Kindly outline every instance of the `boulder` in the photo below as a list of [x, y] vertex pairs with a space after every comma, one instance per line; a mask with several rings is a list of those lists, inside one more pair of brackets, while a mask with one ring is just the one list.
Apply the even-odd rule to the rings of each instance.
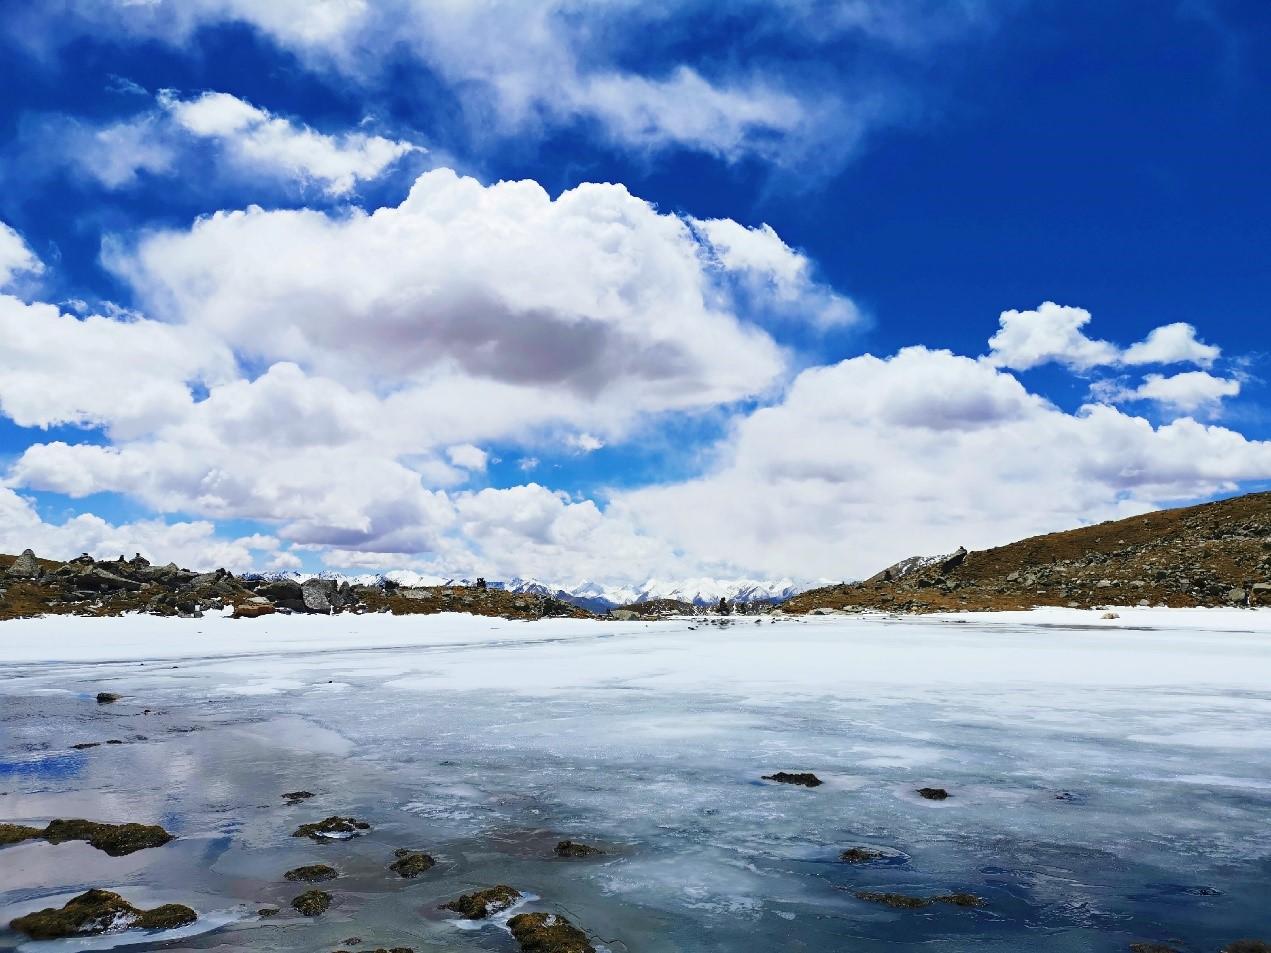
[[580, 858], [603, 855], [605, 851], [584, 843], [570, 840], [563, 840], [556, 845], [554, 852], [556, 856], [564, 858]]
[[924, 787], [917, 790], [917, 794], [924, 799], [936, 801], [943, 801], [951, 796], [948, 791], [942, 788]]
[[148, 910], [137, 908], [115, 892], [97, 889], [90, 890], [68, 901], [62, 908], [46, 908], [11, 921], [10, 927], [34, 939], [43, 940], [103, 934], [130, 927], [135, 927], [148, 930], [170, 929], [194, 923], [198, 916], [191, 908], [177, 904], [168, 904]]
[[423, 852], [404, 849], [395, 850], [395, 861], [391, 863], [389, 868], [403, 878], [411, 879], [431, 869], [435, 864], [434, 858]]
[[331, 894], [318, 890], [310, 890], [298, 896], [291, 901], [291, 906], [303, 916], [316, 917], [324, 913], [329, 909], [332, 898]]
[[34, 552], [28, 548], [23, 551], [14, 561], [6, 571], [7, 576], [15, 578], [38, 578], [41, 574], [41, 570]]
[[814, 774], [809, 772], [790, 772], [780, 771], [770, 775], [762, 776], [762, 780], [770, 780], [778, 783], [798, 785], [811, 788], [819, 786], [824, 783]]
[[317, 864], [299, 867], [289, 870], [283, 876], [288, 881], [310, 883], [323, 882], [337, 878], [339, 874], [335, 868], [325, 864]]
[[113, 857], [123, 856], [145, 849], [163, 846], [175, 838], [161, 826], [136, 823], [115, 824], [76, 819], [58, 820], [48, 823], [43, 835], [50, 843], [59, 844], [66, 841], [81, 840]]
[[463, 895], [447, 904], [443, 904], [441, 908], [455, 912], [468, 919], [477, 920], [505, 910], [514, 905], [521, 897], [520, 892], [506, 885], [497, 885], [490, 888]]
[[308, 837], [315, 840], [325, 840], [334, 839], [338, 840], [349, 839], [363, 834], [370, 829], [370, 824], [350, 817], [331, 816], [321, 821], [302, 825], [293, 833], [293, 837]]
[[524, 953], [595, 953], [595, 949], [590, 943], [586, 935], [563, 916], [550, 913], [537, 912], [520, 914], [508, 920], [508, 927]]
[[314, 577], [301, 584], [302, 600], [307, 612], [329, 614], [333, 611], [333, 600], [336, 596], [337, 586], [333, 580], [323, 579]]

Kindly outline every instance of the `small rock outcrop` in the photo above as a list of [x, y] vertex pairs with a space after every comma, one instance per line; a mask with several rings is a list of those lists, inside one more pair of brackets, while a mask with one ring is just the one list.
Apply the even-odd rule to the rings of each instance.
[[370, 830], [371, 824], [352, 817], [331, 816], [321, 821], [307, 824], [300, 825], [292, 836], [297, 837], [308, 837], [315, 840], [326, 840], [330, 839], [341, 840], [359, 836]]
[[482, 919], [507, 909], [521, 899], [521, 893], [508, 885], [497, 885], [469, 894], [465, 894], [454, 900], [442, 905], [441, 908], [458, 913], [466, 919], [475, 920]]
[[570, 840], [563, 840], [556, 845], [554, 852], [556, 856], [564, 858], [582, 858], [603, 855], [604, 851], [591, 845]]
[[121, 699], [121, 695], [111, 692], [98, 692], [95, 699], [98, 704], [111, 704]]
[[291, 901], [291, 906], [303, 916], [314, 917], [320, 916], [329, 909], [332, 899], [332, 895], [324, 891], [318, 890], [310, 890], [299, 895]]
[[595, 953], [595, 949], [584, 933], [563, 916], [550, 913], [535, 912], [520, 914], [508, 920], [508, 926], [523, 953]]
[[863, 847], [854, 847], [842, 851], [839, 858], [842, 862], [854, 864], [862, 864], [871, 863], [889, 857], [887, 853], [876, 849]]
[[282, 794], [283, 799], [290, 805], [298, 804], [305, 800], [309, 799], [315, 796], [313, 793], [306, 790], [296, 790], [298, 791], [286, 792]]
[[917, 789], [916, 793], [925, 800], [940, 801], [946, 800], [951, 796], [947, 790], [942, 788], [925, 787]]
[[52, 820], [43, 831], [41, 836], [52, 844], [58, 844], [68, 841], [85, 841], [91, 846], [111, 856], [124, 856], [141, 850], [163, 846], [173, 840], [174, 836], [158, 825], [148, 825], [137, 823], [112, 824], [81, 819]]
[[815, 774], [808, 772], [801, 772], [795, 773], [780, 771], [773, 774], [762, 776], [762, 779], [779, 783], [796, 785], [813, 788], [824, 784]]
[[15, 844], [26, 840], [43, 838], [45, 829], [19, 824], [2, 823], [0, 827], [0, 846]]
[[960, 892], [929, 897], [920, 897], [897, 893], [869, 891], [859, 891], [854, 894], [859, 900], [880, 904], [895, 909], [916, 909], [928, 907], [937, 904], [946, 904], [960, 907], [975, 908], [986, 906], [986, 901], [976, 895]]
[[335, 868], [325, 864], [318, 864], [299, 867], [288, 871], [284, 874], [284, 878], [289, 881], [296, 882], [314, 883], [328, 881], [336, 878], [340, 875]]
[[127, 928], [151, 930], [172, 929], [195, 922], [198, 916], [191, 908], [178, 904], [167, 904], [148, 910], [138, 909], [117, 893], [99, 889], [92, 889], [68, 901], [62, 908], [46, 908], [13, 920], [9, 927], [33, 939], [43, 940], [95, 935]]
[[408, 879], [416, 877], [435, 866], [436, 860], [425, 852], [407, 850], [403, 848], [395, 851], [396, 860], [390, 864], [389, 869]]

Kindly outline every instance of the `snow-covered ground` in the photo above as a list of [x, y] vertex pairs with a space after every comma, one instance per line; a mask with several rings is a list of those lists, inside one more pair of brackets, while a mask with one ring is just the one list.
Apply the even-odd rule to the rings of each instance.
[[[46, 619], [0, 624], [0, 822], [71, 816], [162, 822], [181, 837], [168, 847], [112, 860], [84, 846], [31, 843], [0, 850], [0, 918], [91, 884], [192, 903], [231, 925], [181, 941], [181, 948], [324, 950], [355, 934], [380, 947], [512, 950], [500, 926], [457, 931], [435, 907], [475, 885], [509, 882], [611, 941], [608, 950], [704, 950], [1121, 951], [1138, 939], [1209, 951], [1242, 936], [1268, 933], [1265, 877], [1271, 850], [1271, 612], [1123, 608], [1116, 620], [1079, 610], [905, 618], [878, 616], [649, 622], [511, 621], [466, 616]], [[279, 873], [318, 856], [341, 869], [333, 911], [319, 920], [257, 920], [252, 911], [298, 893]], [[890, 910], [855, 898], [860, 889], [922, 895], [966, 889], [987, 899], [985, 909]], [[368, 818], [375, 832], [348, 844], [315, 846], [289, 838], [295, 823], [337, 813]], [[384, 875], [396, 846], [425, 847], [440, 863], [416, 882]], [[558, 862], [550, 847], [564, 836], [593, 841], [608, 851], [595, 861]], [[813, 771], [826, 783], [812, 791], [759, 780], [775, 770]], [[837, 861], [844, 847], [885, 847], [892, 859], [863, 867]], [[319, 795], [301, 807], [282, 807], [278, 794], [301, 787]], [[948, 801], [926, 802], [913, 792], [924, 785], [948, 788]], [[112, 738], [126, 743], [78, 751], [71, 744]], [[125, 696], [112, 706], [92, 702], [102, 689]]]

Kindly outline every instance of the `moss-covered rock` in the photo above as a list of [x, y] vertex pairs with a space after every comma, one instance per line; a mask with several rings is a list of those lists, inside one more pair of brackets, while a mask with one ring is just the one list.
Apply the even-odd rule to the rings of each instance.
[[298, 912], [305, 916], [316, 917], [324, 913], [329, 909], [332, 899], [331, 894], [318, 890], [310, 890], [298, 896], [291, 901], [291, 906]]
[[564, 917], [549, 913], [536, 912], [516, 915], [509, 920], [508, 926], [524, 953], [596, 953], [585, 934]]
[[924, 799], [936, 801], [942, 801], [947, 799], [951, 796], [948, 791], [942, 788], [925, 787], [917, 789], [916, 793]]
[[847, 863], [856, 864], [872, 863], [890, 856], [883, 851], [865, 847], [854, 847], [841, 851], [840, 860]]
[[815, 774], [808, 772], [799, 772], [795, 773], [780, 771], [773, 774], [765, 776], [761, 779], [779, 783], [803, 786], [811, 788], [824, 784]]
[[580, 842], [569, 840], [563, 840], [558, 843], [554, 849], [555, 856], [566, 858], [582, 858], [603, 855], [604, 851], [599, 848]]
[[404, 878], [414, 878], [432, 868], [436, 862], [434, 858], [426, 853], [402, 848], [396, 851], [394, 855], [397, 859], [391, 864], [389, 869], [397, 873]]
[[0, 846], [10, 845], [31, 839], [43, 838], [44, 834], [44, 829], [24, 825], [4, 823], [0, 825]]
[[497, 885], [490, 888], [463, 895], [447, 904], [443, 904], [441, 908], [456, 912], [468, 919], [481, 919], [504, 910], [515, 904], [521, 897], [520, 892], [506, 885]]
[[335, 868], [325, 864], [317, 864], [295, 868], [286, 872], [284, 876], [287, 881], [313, 883], [328, 881], [336, 878], [340, 875]]
[[168, 904], [149, 910], [138, 909], [115, 892], [97, 889], [92, 889], [68, 901], [62, 908], [46, 908], [12, 920], [9, 927], [34, 939], [51, 939], [98, 934], [129, 927], [151, 930], [170, 929], [194, 923], [198, 916], [191, 908], [178, 904]]
[[281, 911], [277, 908], [271, 907], [263, 907], [257, 910], [257, 916], [264, 918], [271, 918], [278, 915]]
[[918, 897], [897, 893], [866, 891], [861, 891], [854, 894], [858, 899], [869, 902], [878, 903], [894, 909], [916, 909], [928, 907], [938, 903], [971, 908], [986, 906], [986, 901], [972, 894], [959, 892], [929, 897]]
[[370, 829], [370, 824], [350, 817], [331, 816], [321, 821], [302, 825], [293, 833], [293, 837], [308, 837], [315, 840], [340, 839], [346, 839], [361, 835]]
[[296, 790], [298, 791], [286, 792], [281, 795], [289, 804], [296, 804], [315, 796], [313, 793], [306, 790]]
[[140, 850], [162, 846], [175, 838], [160, 826], [135, 823], [114, 824], [77, 819], [53, 820], [45, 829], [43, 836], [50, 842], [54, 844], [75, 840], [82, 840], [111, 856], [123, 856]]

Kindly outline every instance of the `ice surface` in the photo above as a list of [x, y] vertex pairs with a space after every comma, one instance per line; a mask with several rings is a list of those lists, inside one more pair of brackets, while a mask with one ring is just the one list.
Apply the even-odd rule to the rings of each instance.
[[[181, 949], [333, 949], [354, 933], [378, 947], [513, 950], [503, 930], [458, 931], [437, 905], [475, 887], [507, 882], [599, 935], [612, 950], [1123, 951], [1132, 940], [1170, 941], [1186, 949], [1213, 950], [1238, 937], [1269, 934], [1267, 879], [1271, 861], [1271, 612], [1128, 610], [1117, 621], [1079, 610], [932, 618], [828, 617], [757, 624], [518, 622], [459, 616], [267, 617], [259, 620], [41, 619], [0, 626], [0, 821], [76, 816], [164, 823], [179, 839], [161, 849], [110, 859], [83, 844], [28, 843], [0, 850], [0, 919], [37, 900], [90, 886], [134, 885], [205, 898], [212, 909], [283, 907], [296, 892], [280, 872], [319, 859], [341, 869], [327, 916], [240, 922], [182, 941]], [[895, 911], [855, 899], [859, 889], [927, 895], [965, 889], [988, 899], [987, 908]], [[289, 836], [297, 824], [335, 813], [369, 819], [375, 829], [349, 842], [318, 844]], [[387, 874], [393, 848], [426, 848], [439, 864], [415, 881]], [[601, 846], [606, 854], [580, 862], [555, 859], [551, 847], [566, 836]], [[773, 771], [814, 771], [825, 783], [814, 790], [760, 781]], [[853, 845], [894, 850], [886, 863], [848, 865], [837, 857]], [[948, 801], [923, 801], [914, 791], [923, 785], [948, 788]], [[279, 794], [302, 787], [314, 799], [286, 807]], [[71, 744], [110, 738], [128, 743], [73, 752]], [[101, 689], [125, 696], [111, 707], [92, 702]]]

